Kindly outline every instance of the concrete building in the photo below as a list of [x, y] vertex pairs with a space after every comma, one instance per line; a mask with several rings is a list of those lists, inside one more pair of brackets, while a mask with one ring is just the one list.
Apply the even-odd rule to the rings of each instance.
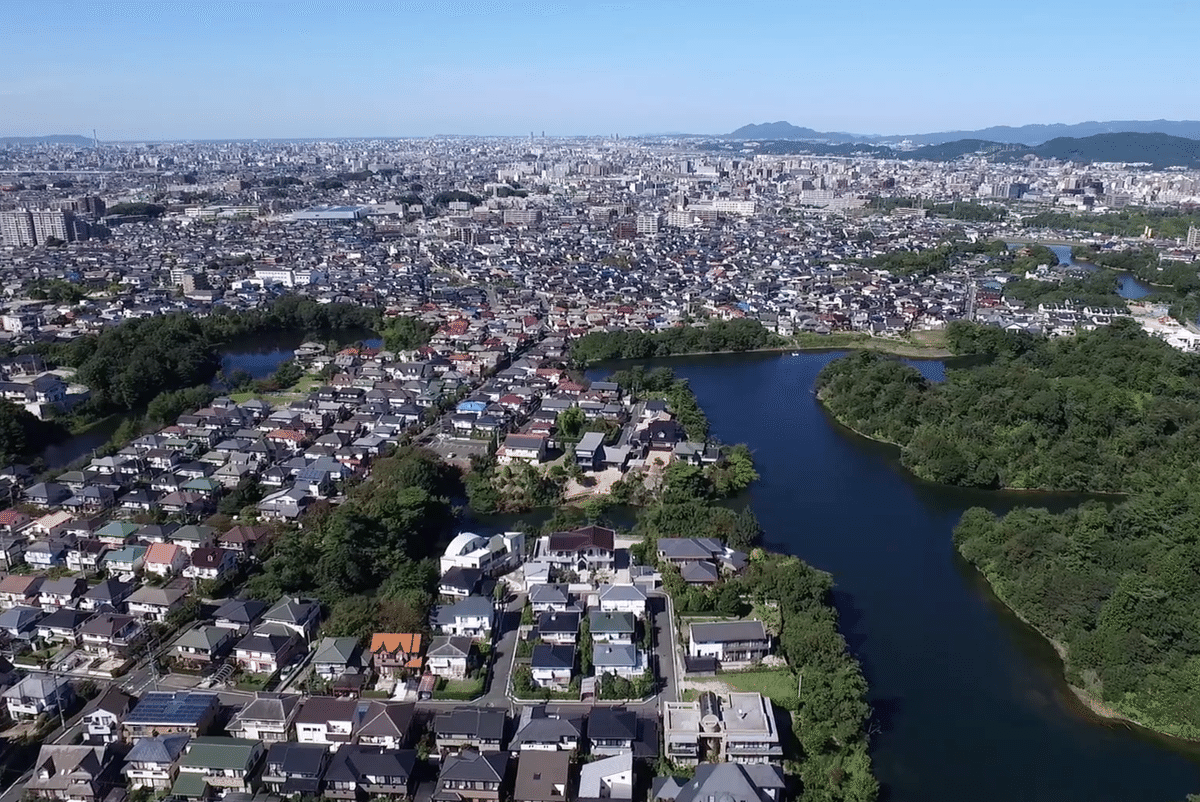
[[695, 765], [699, 762], [733, 762], [745, 764], [780, 764], [783, 752], [771, 702], [760, 694], [751, 692], [722, 694], [704, 692], [693, 702], [666, 702], [663, 715], [664, 741], [667, 757], [678, 764]]

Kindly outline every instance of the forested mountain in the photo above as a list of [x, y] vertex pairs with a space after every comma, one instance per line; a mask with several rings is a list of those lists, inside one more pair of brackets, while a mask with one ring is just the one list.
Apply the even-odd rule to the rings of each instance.
[[[1017, 161], [1027, 156], [1084, 163], [1105, 162], [1142, 162], [1157, 168], [1176, 166], [1200, 167], [1200, 140], [1155, 133], [1110, 133], [1081, 138], [1057, 138], [1036, 146], [971, 138], [924, 146], [909, 150], [900, 150], [884, 145], [865, 142], [850, 142], [804, 141], [797, 138], [761, 140], [756, 143], [755, 152], [779, 155], [797, 153], [810, 153], [816, 155], [848, 155], [859, 154], [907, 160], [952, 161], [967, 155], [978, 154], [994, 161]], [[700, 145], [702, 149], [722, 151], [740, 151], [744, 147], [741, 141], [728, 140]]]
[[24, 137], [15, 136], [5, 137], [0, 137], [0, 145], [60, 144], [82, 147], [91, 147], [94, 143], [93, 139], [78, 135], [59, 135]]
[[918, 145], [934, 145], [971, 139], [1003, 144], [1036, 145], [1058, 138], [1084, 138], [1098, 135], [1127, 132], [1164, 134], [1176, 137], [1200, 139], [1200, 121], [1189, 120], [1175, 121], [1161, 119], [1149, 121], [1091, 121], [1072, 124], [1055, 123], [1018, 126], [995, 126], [974, 130], [961, 130], [914, 134], [879, 135], [875, 134], [851, 134], [843, 132], [823, 132], [782, 121], [777, 122], [745, 125], [723, 137], [729, 139], [803, 139], [837, 143], [852, 142], [895, 142], [906, 140]]

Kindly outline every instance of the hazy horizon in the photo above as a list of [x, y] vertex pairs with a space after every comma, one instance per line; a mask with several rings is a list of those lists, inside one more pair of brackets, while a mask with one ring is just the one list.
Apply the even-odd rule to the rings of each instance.
[[[243, 4], [221, 0], [195, 6], [140, 0], [13, 5], [7, 16], [10, 74], [0, 89], [0, 136], [89, 135], [94, 128], [102, 141], [293, 139], [458, 136], [580, 136], [727, 133], [750, 122], [785, 121], [819, 130], [888, 135], [1078, 121], [1190, 119], [1195, 108], [1170, 75], [1189, 74], [1190, 34], [1200, 14], [1183, 6], [1166, 27], [1150, 15], [1137, 15], [1114, 27], [1117, 4], [1019, 0], [990, 15], [943, 0], [898, 6], [884, 3], [824, 5], [766, 2], [746, 6], [669, 0], [648, 6], [627, 2], [402, 3], [299, 7], [273, 0]], [[1097, 72], [1097, 63], [1120, 64]]]

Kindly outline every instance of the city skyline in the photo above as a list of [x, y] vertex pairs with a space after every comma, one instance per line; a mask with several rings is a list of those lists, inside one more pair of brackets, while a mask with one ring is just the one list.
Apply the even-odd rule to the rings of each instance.
[[[1186, 70], [1188, 24], [1161, 26], [1155, 19], [1135, 18], [1111, 27], [1106, 2], [1082, 8], [1077, 2], [1017, 3], [998, 18], [982, 18], [941, 0], [900, 8], [879, 4], [801, 9], [782, 3], [755, 3], [751, 9], [706, 3], [665, 3], [646, 8], [627, 3], [458, 4], [447, 8], [425, 3], [361, 3], [347, 8], [298, 9], [272, 1], [241, 7], [223, 1], [195, 7], [130, 1], [16, 6], [10, 14], [10, 63], [19, 65], [0, 92], [1, 137], [98, 132], [104, 141], [484, 135], [723, 134], [749, 122], [784, 120], [821, 130], [890, 135], [1008, 125], [1114, 119], [1187, 119], [1195, 114], [1168, 76]], [[1197, 11], [1181, 3], [1173, 19], [1181, 24]]]

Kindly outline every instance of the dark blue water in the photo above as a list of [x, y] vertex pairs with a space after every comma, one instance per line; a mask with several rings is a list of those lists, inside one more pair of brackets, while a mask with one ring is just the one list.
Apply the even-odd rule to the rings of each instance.
[[[270, 375], [285, 362], [294, 358], [294, 351], [305, 341], [312, 338], [297, 332], [250, 336], [231, 343], [222, 356], [221, 369], [227, 375], [236, 370], [247, 371], [254, 379], [262, 379]], [[381, 347], [382, 341], [370, 332], [341, 332], [314, 338], [320, 343], [333, 338], [342, 346], [360, 342], [369, 347]]]
[[[1153, 292], [1152, 288], [1142, 282], [1129, 272], [1118, 272], [1117, 285], [1118, 294], [1125, 299], [1135, 300], [1145, 297]], [[1076, 266], [1090, 270], [1096, 270], [1095, 266], [1088, 263], [1074, 261], [1070, 246], [1054, 245], [1049, 247], [1059, 258], [1061, 264]]]
[[[980, 576], [955, 553], [951, 530], [965, 509], [978, 504], [1002, 511], [1023, 503], [1060, 509], [1080, 501], [1071, 495], [996, 493], [952, 489], [918, 481], [899, 466], [894, 449], [867, 441], [841, 428], [824, 413], [811, 392], [816, 373], [836, 354], [808, 353], [799, 355], [722, 356], [671, 360], [665, 363], [690, 382], [720, 441], [749, 443], [762, 479], [751, 489], [751, 503], [764, 528], [769, 546], [801, 557], [834, 575], [843, 632], [864, 667], [875, 712], [874, 760], [888, 802], [1103, 802], [1174, 802], [1200, 789], [1200, 755], [1190, 746], [1094, 718], [1075, 701], [1062, 678], [1061, 664], [1050, 646], [997, 602]], [[916, 363], [932, 378], [940, 378], [941, 363]]]

